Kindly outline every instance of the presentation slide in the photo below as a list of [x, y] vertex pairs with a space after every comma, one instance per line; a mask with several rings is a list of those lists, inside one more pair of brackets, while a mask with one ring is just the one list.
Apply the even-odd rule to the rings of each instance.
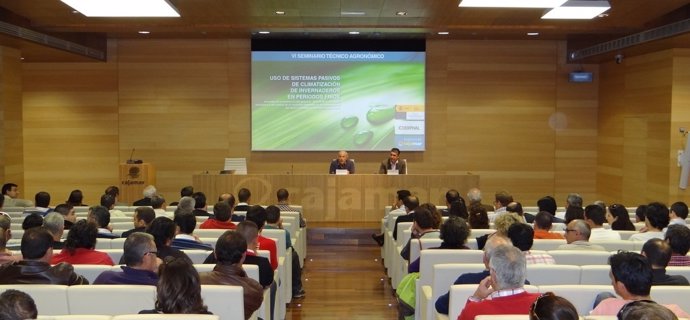
[[381, 151], [396, 147], [404, 151], [425, 151], [425, 52], [305, 51], [253, 51], [252, 56], [252, 151], [328, 151], [344, 149], [350, 151]]

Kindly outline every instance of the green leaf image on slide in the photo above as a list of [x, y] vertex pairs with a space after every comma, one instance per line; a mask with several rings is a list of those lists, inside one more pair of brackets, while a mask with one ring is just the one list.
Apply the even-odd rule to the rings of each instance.
[[[254, 67], [252, 77], [258, 83], [253, 83], [252, 102], [252, 150], [332, 150], [336, 149], [359, 150], [388, 150], [395, 142], [394, 120], [396, 113], [396, 105], [424, 105], [425, 91], [423, 62], [346, 63], [342, 62], [311, 64], [300, 62], [285, 63], [261, 62], [260, 67]], [[299, 75], [293, 70], [300, 70]]]

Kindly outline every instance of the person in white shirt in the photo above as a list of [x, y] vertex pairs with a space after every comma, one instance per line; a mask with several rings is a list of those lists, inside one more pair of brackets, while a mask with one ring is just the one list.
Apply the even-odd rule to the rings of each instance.
[[686, 220], [685, 220], [688, 216], [689, 210], [687, 204], [681, 201], [672, 204], [670, 209], [669, 216], [670, 220], [669, 225], [677, 224], [687, 226]]
[[167, 212], [166, 209], [166, 202], [162, 195], [157, 194], [151, 197], [151, 205], [155, 213], [155, 218], [162, 216], [168, 217], [169, 218], [173, 220], [174, 216], [173, 212]]
[[127, 217], [123, 211], [115, 209], [114, 210], [116, 199], [113, 195], [109, 194], [104, 194], [103, 196], [102, 194], [100, 201], [100, 205], [108, 209], [109, 213], [110, 213], [111, 217]]
[[604, 228], [603, 225], [606, 221], [605, 215], [605, 211], [600, 205], [592, 204], [585, 207], [584, 217], [587, 224], [591, 227], [591, 231], [589, 241], [592, 242], [612, 240], [621, 240], [620, 234], [616, 231]]
[[634, 234], [628, 239], [631, 241], [640, 241], [645, 242], [654, 238], [664, 239], [665, 233], [663, 230], [669, 225], [669, 209], [664, 204], [657, 202], [653, 202], [648, 205], [645, 212], [645, 226], [648, 231]]
[[[385, 224], [387, 230], [392, 230], [394, 226], [395, 220], [397, 217], [402, 215], [407, 214], [403, 201], [405, 198], [411, 195], [410, 191], [405, 189], [396, 191], [397, 194], [395, 202], [392, 206], [391, 210], [388, 214], [383, 217]], [[384, 233], [373, 233], [372, 238], [376, 241], [379, 246], [383, 246], [384, 242]]]

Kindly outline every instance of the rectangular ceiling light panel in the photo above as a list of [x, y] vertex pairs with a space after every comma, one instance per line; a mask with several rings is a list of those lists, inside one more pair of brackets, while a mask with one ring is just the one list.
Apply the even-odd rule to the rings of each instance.
[[600, 1], [596, 0], [592, 1], [578, 0], [570, 0], [563, 4], [562, 6], [554, 8], [546, 13], [541, 19], [592, 19], [596, 17], [610, 9], [610, 5], [608, 1]]
[[506, 8], [552, 8], [557, 7], [561, 5], [568, 0], [461, 0], [458, 7], [483, 7]]
[[60, 0], [87, 17], [180, 17], [180, 15], [174, 7], [166, 0]]

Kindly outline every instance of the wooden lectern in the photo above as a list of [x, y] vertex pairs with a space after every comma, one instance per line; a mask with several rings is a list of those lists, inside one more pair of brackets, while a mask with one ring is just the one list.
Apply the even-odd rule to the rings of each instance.
[[132, 164], [122, 163], [119, 168], [120, 194], [118, 198], [118, 202], [122, 202], [130, 204], [137, 200], [143, 198], [143, 189], [149, 185], [155, 185], [156, 181], [156, 177], [155, 168], [150, 163]]

